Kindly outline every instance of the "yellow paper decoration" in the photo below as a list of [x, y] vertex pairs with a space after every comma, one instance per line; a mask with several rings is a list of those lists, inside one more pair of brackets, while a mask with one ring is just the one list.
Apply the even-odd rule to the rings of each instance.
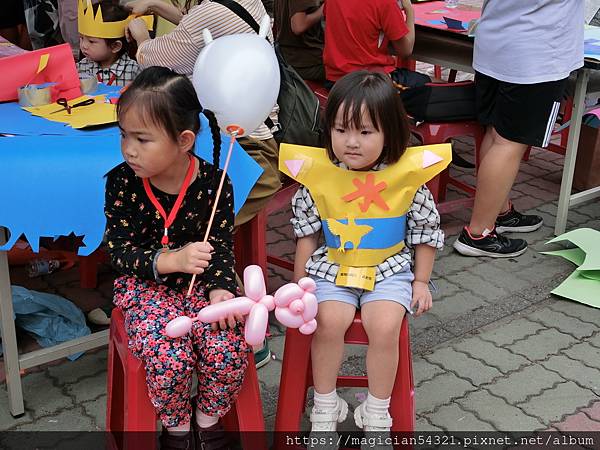
[[85, 95], [69, 101], [69, 105], [73, 105], [89, 98], [95, 98], [95, 104], [72, 108], [70, 114], [65, 110], [59, 111], [61, 106], [56, 103], [35, 107], [25, 107], [24, 109], [34, 115], [50, 120], [69, 124], [73, 128], [81, 128], [117, 122], [116, 109], [116, 104], [105, 103], [105, 96], [103, 95], [93, 97]]
[[44, 54], [40, 56], [40, 58], [38, 68], [36, 74], [38, 74], [43, 70], [45, 69], [48, 63], [50, 54]]
[[[137, 17], [134, 14], [121, 21], [113, 22], [103, 22], [101, 6], [97, 8], [96, 16], [94, 16], [91, 0], [78, 0], [78, 30], [80, 34], [92, 37], [103, 38], [120, 38], [125, 36], [125, 30], [130, 21]], [[152, 15], [140, 16], [146, 24], [149, 31], [153, 29], [154, 18]]]

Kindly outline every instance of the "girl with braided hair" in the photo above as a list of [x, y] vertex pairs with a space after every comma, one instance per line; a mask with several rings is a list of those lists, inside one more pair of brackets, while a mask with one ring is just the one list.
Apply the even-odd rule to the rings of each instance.
[[[233, 298], [236, 290], [232, 233], [234, 220], [233, 193], [230, 180], [226, 178], [219, 200], [214, 199], [222, 172], [218, 167], [221, 139], [216, 119], [212, 111], [202, 110], [191, 82], [184, 76], [162, 67], [150, 67], [142, 72], [122, 95], [117, 108], [124, 162], [107, 174], [105, 213], [107, 218], [106, 239], [112, 263], [121, 275], [114, 284], [114, 304], [123, 311], [131, 351], [144, 362], [149, 396], [163, 425], [160, 448], [228, 448], [227, 440], [218, 421], [230, 408], [241, 386], [246, 367], [248, 347], [244, 340], [240, 317], [232, 317], [215, 324], [196, 324], [190, 334], [179, 338], [169, 338], [165, 333], [165, 326], [172, 319], [183, 315], [194, 316], [205, 306]], [[195, 140], [200, 128], [200, 111], [208, 118], [213, 140], [213, 166], [194, 155]], [[209, 216], [215, 200], [218, 206], [208, 242], [198, 242], [205, 233]], [[191, 398], [192, 371], [198, 372], [198, 396]], [[197, 280], [189, 296], [185, 293], [194, 273]]]

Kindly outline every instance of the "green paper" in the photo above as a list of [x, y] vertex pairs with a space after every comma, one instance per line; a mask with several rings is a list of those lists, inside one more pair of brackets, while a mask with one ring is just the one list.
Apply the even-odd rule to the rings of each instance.
[[[584, 277], [588, 278], [593, 280], [600, 281], [600, 271], [596, 270], [582, 270], [578, 269], [577, 271]], [[600, 289], [600, 285], [599, 288], [597, 289]]]
[[600, 270], [600, 232], [596, 230], [588, 228], [581, 228], [562, 234], [547, 242], [552, 243], [567, 240], [571, 242], [585, 252], [586, 256], [585, 261], [580, 265], [580, 270]]
[[600, 308], [600, 281], [584, 277], [579, 271], [575, 271], [570, 275], [556, 288], [551, 292], [553, 294], [597, 308]]
[[600, 232], [589, 228], [581, 228], [563, 234], [547, 242], [552, 243], [568, 240], [579, 248], [563, 249], [541, 253], [549, 255], [560, 256], [578, 266], [559, 286], [552, 291], [553, 294], [600, 309]]
[[579, 266], [584, 262], [586, 255], [584, 251], [579, 248], [575, 248], [571, 249], [563, 249], [554, 251], [540, 252], [543, 254], [560, 256], [578, 266]]

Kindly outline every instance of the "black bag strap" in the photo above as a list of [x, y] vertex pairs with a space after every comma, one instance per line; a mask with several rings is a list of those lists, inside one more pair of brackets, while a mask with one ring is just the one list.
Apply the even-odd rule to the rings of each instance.
[[[250, 13], [242, 6], [234, 0], [211, 0], [215, 3], [218, 3], [228, 8], [233, 12], [245, 22], [258, 34], [260, 29], [260, 27], [258, 23]], [[272, 130], [275, 126], [275, 125], [271, 118], [267, 117], [264, 122], [267, 127]]]
[[211, 0], [215, 3], [218, 3], [226, 7], [240, 17], [245, 22], [258, 34], [260, 27], [258, 23], [250, 13], [242, 6], [237, 2], [233, 0]]

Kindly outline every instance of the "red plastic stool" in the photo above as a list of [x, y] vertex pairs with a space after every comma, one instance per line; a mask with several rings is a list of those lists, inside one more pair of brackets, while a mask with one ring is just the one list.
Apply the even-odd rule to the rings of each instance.
[[260, 265], [266, 280], [267, 276], [266, 269], [267, 264], [266, 241], [267, 215], [264, 208], [253, 218], [239, 227], [234, 234], [234, 243], [235, 265], [236, 273], [240, 275], [243, 274], [244, 268], [251, 264]]
[[[290, 436], [300, 432], [300, 421], [305, 408], [307, 389], [313, 385], [310, 354], [311, 336], [302, 335], [298, 330], [288, 328], [286, 335], [275, 424], [275, 435], [274, 450], [291, 449], [286, 440], [286, 435]], [[399, 344], [399, 362], [393, 391], [391, 396], [390, 413], [393, 419], [392, 432], [413, 432], [415, 423], [414, 389], [412, 371], [412, 363], [407, 318], [402, 321]], [[361, 321], [360, 312], [357, 312], [353, 322], [345, 335], [345, 343], [368, 345], [368, 339]], [[337, 387], [368, 387], [367, 376], [340, 376], [337, 380]]]
[[[475, 172], [479, 164], [479, 151], [485, 132], [484, 128], [476, 122], [472, 121], [466, 121], [464, 122], [442, 123], [421, 123], [418, 125], [411, 126], [411, 132], [417, 136], [421, 141], [423, 145], [428, 145], [445, 143], [450, 142], [452, 138], [469, 135], [473, 136], [475, 140]], [[429, 182], [427, 184], [436, 202], [440, 213], [445, 213], [459, 210], [473, 205], [475, 191], [475, 187], [450, 176], [448, 167], [440, 174]], [[448, 185], [452, 185], [468, 194], [468, 198], [449, 201], [445, 201], [447, 188]]]
[[[118, 307], [112, 311], [111, 320], [108, 361], [108, 390], [106, 425], [108, 437], [108, 448], [124, 450], [156, 450], [157, 416], [147, 394], [145, 371], [142, 361], [135, 357], [128, 348], [128, 337], [125, 330], [123, 313]], [[244, 449], [267, 450], [267, 446], [259, 387], [253, 355], [249, 354], [249, 365], [238, 398], [228, 414], [222, 420], [227, 431], [241, 431], [241, 441]]]

